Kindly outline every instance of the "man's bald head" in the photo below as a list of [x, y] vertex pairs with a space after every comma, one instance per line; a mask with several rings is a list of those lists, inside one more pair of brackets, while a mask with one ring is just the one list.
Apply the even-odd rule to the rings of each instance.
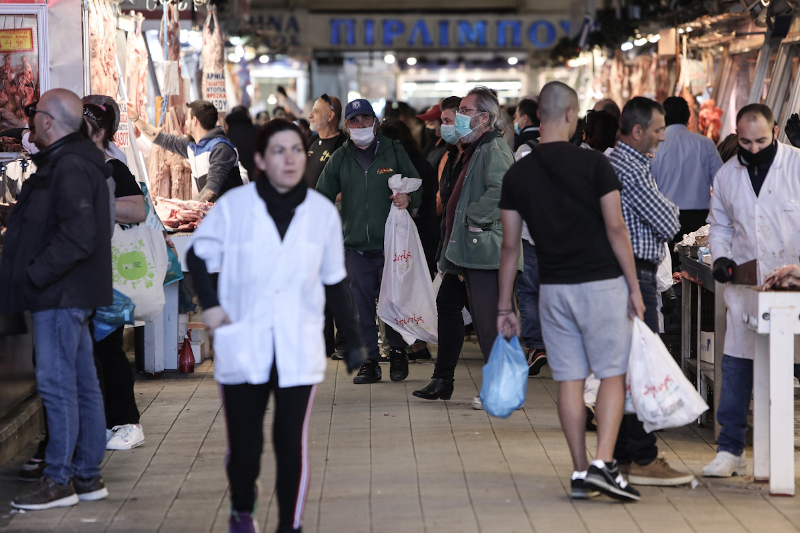
[[603, 111], [607, 112], [613, 116], [619, 121], [621, 117], [621, 111], [619, 107], [615, 101], [609, 98], [605, 98], [597, 101], [593, 109], [595, 111]]
[[542, 124], [564, 121], [567, 110], [571, 108], [577, 113], [579, 106], [578, 94], [571, 88], [562, 82], [554, 81], [545, 85], [540, 94], [538, 112]]
[[67, 134], [79, 131], [83, 120], [83, 104], [80, 98], [74, 93], [65, 89], [53, 89], [44, 93], [41, 98], [37, 107], [51, 114], [55, 123], [54, 127], [62, 131]]

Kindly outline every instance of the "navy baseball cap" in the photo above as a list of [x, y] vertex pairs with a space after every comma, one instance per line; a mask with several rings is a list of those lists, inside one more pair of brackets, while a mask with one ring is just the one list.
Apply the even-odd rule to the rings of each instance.
[[368, 100], [364, 99], [357, 99], [347, 103], [345, 110], [345, 119], [348, 120], [357, 115], [368, 115], [375, 116], [374, 110]]

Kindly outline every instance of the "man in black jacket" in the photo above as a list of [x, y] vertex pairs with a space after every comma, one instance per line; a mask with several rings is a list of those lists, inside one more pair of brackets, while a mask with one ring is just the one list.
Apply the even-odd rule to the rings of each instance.
[[79, 500], [94, 500], [106, 497], [108, 493], [99, 474], [105, 448], [105, 414], [94, 361], [88, 320], [96, 307], [112, 304], [111, 237], [109, 195], [106, 179], [112, 174], [103, 153], [79, 131], [83, 118], [83, 104], [76, 94], [63, 89], [55, 89], [44, 94], [39, 102], [26, 107], [34, 141], [41, 151], [33, 156], [38, 171], [25, 182], [9, 219], [0, 269], [0, 312], [31, 311], [36, 349], [38, 390], [45, 406], [50, 438], [47, 448], [45, 473], [30, 492], [15, 499], [11, 505], [19, 509], [36, 510], [75, 505]]

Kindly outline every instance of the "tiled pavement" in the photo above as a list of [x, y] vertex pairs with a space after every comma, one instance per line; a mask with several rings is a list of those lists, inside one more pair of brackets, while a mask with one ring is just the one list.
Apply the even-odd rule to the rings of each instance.
[[[303, 530], [308, 533], [381, 532], [423, 533], [720, 532], [780, 533], [800, 530], [800, 498], [770, 498], [765, 485], [752, 483], [752, 479], [700, 480], [697, 488], [640, 488], [644, 499], [640, 503], [623, 505], [602, 498], [587, 502], [573, 502], [567, 498], [571, 463], [556, 413], [556, 386], [545, 369], [543, 377], [529, 380], [526, 407], [506, 420], [493, 419], [469, 406], [470, 399], [478, 393], [481, 362], [476, 344], [468, 342], [457, 371], [453, 400], [428, 402], [411, 397], [411, 391], [427, 383], [433, 367], [429, 364], [414, 364], [405, 383], [382, 382], [371, 386], [354, 386], [341, 365], [332, 361], [316, 397], [310, 431], [311, 484]], [[228, 506], [226, 477], [223, 467], [225, 448], [224, 420], [210, 362], [206, 362], [192, 375], [171, 375], [160, 381], [136, 381], [136, 392], [147, 440], [142, 448], [107, 453], [103, 473], [111, 494], [107, 500], [82, 503], [73, 508], [14, 514], [7, 502], [27, 484], [16, 480], [15, 473], [32, 452], [33, 446], [0, 469], [0, 531], [221, 532], [226, 531]], [[714, 454], [712, 430], [694, 426], [659, 432], [659, 448], [673, 467], [697, 473]], [[262, 491], [257, 513], [263, 531], [270, 533], [276, 528], [273, 456], [268, 438], [262, 464]], [[588, 449], [594, 450], [594, 436], [588, 435]]]

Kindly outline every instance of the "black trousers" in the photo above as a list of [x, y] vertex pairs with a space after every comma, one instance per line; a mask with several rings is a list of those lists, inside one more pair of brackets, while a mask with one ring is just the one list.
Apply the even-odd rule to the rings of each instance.
[[464, 282], [460, 281], [458, 276], [453, 274], [445, 274], [437, 297], [437, 303], [439, 334], [439, 348], [433, 378], [452, 379], [463, 345], [465, 335], [463, 318], [461, 311], [463, 307], [469, 306], [478, 340], [485, 362], [487, 362], [497, 334], [498, 270], [473, 270], [464, 270]]
[[[628, 464], [634, 462], [642, 466], [649, 464], [658, 457], [657, 439], [655, 433], [647, 433], [635, 414], [627, 414], [623, 416], [614, 451], [614, 458], [621, 464]], [[645, 307], [644, 322], [652, 330], [657, 333], [658, 329], [656, 270], [654, 266], [650, 268], [643, 268], [637, 263], [637, 274]]]
[[231, 504], [235, 511], [253, 513], [256, 500], [256, 481], [260, 472], [260, 461], [263, 448], [263, 421], [271, 390], [275, 399], [275, 411], [273, 429], [273, 445], [275, 450], [277, 471], [276, 482], [279, 510], [279, 530], [300, 530], [309, 482], [309, 473], [307, 431], [316, 385], [279, 388], [277, 372], [273, 363], [270, 381], [264, 384], [221, 385], [221, 393], [226, 419], [229, 451], [226, 468], [231, 488]]
[[123, 349], [123, 337], [124, 327], [120, 326], [102, 340], [94, 342], [94, 355], [97, 368], [101, 391], [103, 395], [107, 425], [108, 429], [121, 425], [132, 424], [138, 424], [140, 420], [140, 414], [135, 399], [133, 369]]

